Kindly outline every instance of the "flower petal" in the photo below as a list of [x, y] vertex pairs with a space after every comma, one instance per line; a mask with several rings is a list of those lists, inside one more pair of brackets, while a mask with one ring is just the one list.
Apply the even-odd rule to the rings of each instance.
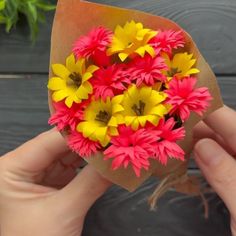
[[90, 65], [87, 69], [86, 72], [94, 73], [95, 71], [99, 69], [100, 68], [94, 65]]
[[48, 89], [53, 90], [57, 90], [64, 89], [66, 85], [66, 82], [62, 79], [58, 77], [53, 77], [49, 79], [48, 86], [47, 85]]
[[87, 99], [88, 97], [88, 93], [87, 89], [83, 86], [83, 84], [77, 89], [76, 93], [77, 97], [81, 99]]
[[52, 95], [52, 97], [53, 101], [57, 102], [62, 100], [68, 96], [68, 94], [66, 90], [58, 90], [60, 91], [55, 91]]
[[66, 66], [71, 73], [75, 72], [76, 70], [75, 61], [75, 57], [72, 53], [68, 58], [67, 56], [66, 62]]
[[118, 128], [112, 127], [110, 127], [109, 130], [109, 132], [111, 136], [115, 136], [119, 135], [119, 133], [117, 129]]
[[92, 73], [88, 72], [87, 71], [84, 75], [83, 73], [82, 80], [84, 82], [88, 80], [93, 76]]
[[87, 93], [91, 94], [93, 92], [93, 88], [91, 84], [87, 81], [83, 83], [83, 87], [87, 90]]
[[118, 55], [120, 59], [122, 62], [126, 60], [127, 59], [129, 55], [126, 53], [119, 53]]
[[52, 67], [53, 73], [58, 76], [65, 80], [67, 79], [70, 74], [70, 72], [64, 65], [60, 64], [53, 64]]
[[73, 96], [68, 96], [65, 100], [65, 104], [68, 105], [66, 106], [70, 108], [72, 105], [74, 101], [72, 97]]

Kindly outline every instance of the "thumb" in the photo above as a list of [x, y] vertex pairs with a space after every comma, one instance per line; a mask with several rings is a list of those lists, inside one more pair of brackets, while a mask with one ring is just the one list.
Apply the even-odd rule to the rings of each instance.
[[103, 177], [91, 166], [87, 165], [70, 183], [58, 192], [59, 201], [63, 204], [68, 203], [67, 207], [71, 214], [79, 215], [85, 215], [90, 208], [97, 199], [111, 186], [111, 182], [110, 182]]
[[196, 161], [199, 167], [202, 171], [207, 180], [214, 189], [226, 204], [234, 219], [236, 218], [236, 206], [235, 202], [236, 196], [236, 163], [235, 159], [226, 152], [219, 144], [214, 141], [210, 139], [202, 139], [195, 145], [194, 152]]

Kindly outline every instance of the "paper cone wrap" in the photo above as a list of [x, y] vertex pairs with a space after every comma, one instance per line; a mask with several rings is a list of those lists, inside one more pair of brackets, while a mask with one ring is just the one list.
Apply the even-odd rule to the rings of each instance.
[[[140, 11], [124, 9], [76, 0], [59, 0], [53, 25], [51, 44], [51, 51], [50, 64], [59, 63], [64, 63], [67, 56], [71, 53], [73, 44], [79, 37], [88, 33], [93, 28], [97, 26], [104, 26], [111, 30], [115, 29], [116, 25], [123, 25], [128, 21], [142, 22], [146, 28], [155, 29], [161, 29], [183, 30], [180, 26], [168, 19], [158, 16], [148, 14]], [[111, 170], [111, 160], [103, 161], [103, 153], [84, 159], [90, 164], [103, 176], [112, 182], [130, 191], [133, 191], [152, 175], [154, 175], [162, 179], [170, 175], [183, 176], [186, 172], [192, 146], [192, 129], [198, 122], [212, 112], [219, 108], [223, 105], [220, 93], [215, 76], [199, 51], [193, 40], [188, 33], [183, 32], [187, 43], [183, 50], [192, 53], [197, 60], [196, 68], [201, 71], [197, 76], [198, 80], [197, 87], [203, 86], [208, 87], [209, 91], [213, 98], [209, 109], [205, 112], [203, 117], [192, 114], [185, 124], [186, 134], [185, 139], [178, 143], [186, 153], [184, 162], [172, 159], [169, 160], [167, 166], [162, 165], [156, 161], [151, 160], [151, 165], [148, 171], [142, 170], [140, 177], [137, 177], [130, 166], [126, 169], [122, 168], [115, 170]], [[51, 93], [49, 90], [49, 104], [51, 115], [55, 112], [52, 104]], [[67, 136], [66, 131], [63, 134], [66, 139]], [[50, 78], [52, 75], [52, 71], [50, 71]]]

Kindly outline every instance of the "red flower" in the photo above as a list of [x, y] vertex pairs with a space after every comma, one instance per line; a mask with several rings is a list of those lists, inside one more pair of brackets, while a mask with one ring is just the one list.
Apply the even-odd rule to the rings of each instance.
[[55, 113], [51, 116], [48, 122], [51, 125], [56, 125], [59, 131], [69, 127], [70, 129], [74, 131], [76, 129], [76, 125], [83, 119], [83, 112], [86, 105], [85, 102], [79, 103], [80, 104], [73, 103], [72, 107], [70, 108], [69, 108], [65, 105], [64, 101], [60, 101], [62, 102], [54, 102], [53, 105], [55, 109]]
[[166, 76], [162, 73], [163, 70], [167, 70], [168, 68], [163, 58], [158, 56], [153, 58], [149, 55], [147, 55], [142, 58], [141, 57], [137, 57], [130, 63], [129, 67], [128, 72], [132, 81], [136, 81], [136, 85], [139, 86], [143, 83], [147, 84], [146, 85], [150, 86], [154, 85], [154, 83], [159, 81], [163, 82], [166, 80]]
[[153, 127], [152, 129], [153, 131], [152, 135], [153, 135], [159, 138], [153, 147], [154, 151], [154, 159], [158, 159], [159, 160], [161, 164], [166, 165], [168, 160], [168, 158], [173, 158], [178, 159], [184, 161], [184, 157], [185, 153], [180, 146], [176, 143], [178, 140], [182, 140], [185, 136], [185, 131], [183, 127], [175, 129], [174, 130], [175, 123], [174, 119], [170, 118], [165, 123], [164, 119], [161, 119], [157, 127]]
[[110, 63], [110, 59], [106, 54], [106, 48], [110, 43], [112, 39], [112, 31], [109, 30], [103, 27], [99, 27], [92, 29], [86, 36], [82, 36], [76, 41], [74, 45], [73, 52], [77, 58], [82, 57], [88, 58], [92, 58], [98, 66], [99, 65], [107, 65]]
[[112, 165], [112, 169], [115, 170], [122, 166], [126, 169], [129, 164], [131, 164], [136, 176], [140, 177], [140, 172], [142, 168], [147, 170], [150, 164], [148, 159], [150, 158], [153, 152], [153, 145], [157, 139], [151, 135], [150, 136], [148, 131], [144, 129], [140, 129], [134, 132], [130, 127], [120, 126], [119, 129], [119, 136], [111, 138], [111, 146], [107, 148], [104, 152], [105, 160], [109, 159], [113, 159]]
[[124, 69], [124, 66], [121, 64], [118, 65], [114, 64], [113, 65], [106, 68], [101, 68], [97, 70], [94, 74], [94, 78], [90, 80], [92, 84], [93, 85], [95, 98], [97, 99], [101, 97], [104, 101], [108, 97], [112, 97], [118, 93], [119, 93], [127, 88], [127, 85], [131, 83], [129, 79], [127, 77], [127, 73]]
[[75, 131], [71, 133], [68, 138], [68, 146], [74, 151], [82, 157], [90, 157], [91, 155], [96, 153], [101, 147], [99, 143], [91, 140], [87, 138], [83, 137], [83, 135], [82, 134]]
[[207, 87], [195, 88], [197, 89], [194, 88], [196, 84], [197, 80], [196, 78], [192, 77], [187, 77], [183, 79], [181, 79], [173, 78], [169, 84], [169, 89], [164, 92], [168, 95], [166, 102], [167, 103], [172, 105], [172, 109], [170, 112], [171, 115], [174, 114], [180, 117], [182, 121], [185, 121], [189, 118], [191, 110], [199, 115], [203, 115], [203, 113], [207, 108], [209, 105], [210, 100], [212, 100], [212, 98], [209, 92]]
[[184, 38], [183, 33], [182, 31], [167, 30], [163, 31], [159, 31], [157, 35], [148, 42], [150, 43], [155, 50], [157, 55], [158, 54], [161, 52], [164, 52], [170, 55], [171, 54], [173, 49], [176, 49], [180, 47], [184, 47], [185, 42]]

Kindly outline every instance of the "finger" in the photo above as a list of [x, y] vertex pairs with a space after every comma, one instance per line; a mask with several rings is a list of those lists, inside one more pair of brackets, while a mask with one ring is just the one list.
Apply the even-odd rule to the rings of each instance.
[[198, 142], [200, 139], [209, 138], [214, 140], [222, 146], [229, 154], [234, 155], [234, 151], [226, 144], [222, 137], [211, 129], [207, 124], [202, 121], [200, 121], [193, 129], [193, 138], [194, 144]]
[[193, 136], [194, 140], [199, 140], [205, 138], [210, 138], [215, 140], [217, 137], [216, 138], [216, 133], [210, 128], [202, 121], [199, 122], [194, 126], [193, 131]]
[[61, 158], [65, 155], [69, 153], [69, 150], [64, 139], [59, 132], [54, 129], [43, 133], [22, 145], [18, 148], [12, 152], [8, 154], [14, 159], [14, 163], [19, 167], [25, 171], [32, 172], [36, 172], [44, 170], [50, 166], [55, 160]]
[[92, 205], [107, 189], [111, 184], [110, 182], [103, 177], [91, 166], [87, 165], [68, 185], [58, 192], [58, 200], [60, 205], [67, 203], [67, 208], [71, 213], [85, 215]]
[[217, 110], [208, 116], [204, 121], [210, 128], [220, 135], [223, 139], [234, 152], [235, 154], [236, 152], [236, 121], [235, 123], [236, 117], [236, 112], [228, 107], [226, 106], [225, 106]]
[[46, 170], [44, 175], [42, 179], [38, 182], [44, 185], [50, 186], [52, 187], [61, 188], [67, 185], [77, 174], [77, 169], [80, 167], [82, 160], [76, 153], [69, 153], [69, 154], [55, 162]]
[[236, 195], [236, 161], [218, 144], [214, 141], [210, 139], [202, 139], [195, 145], [194, 152], [196, 161], [199, 167], [202, 171], [207, 180], [210, 184], [223, 200], [234, 217], [236, 216], [236, 207], [235, 203]]

